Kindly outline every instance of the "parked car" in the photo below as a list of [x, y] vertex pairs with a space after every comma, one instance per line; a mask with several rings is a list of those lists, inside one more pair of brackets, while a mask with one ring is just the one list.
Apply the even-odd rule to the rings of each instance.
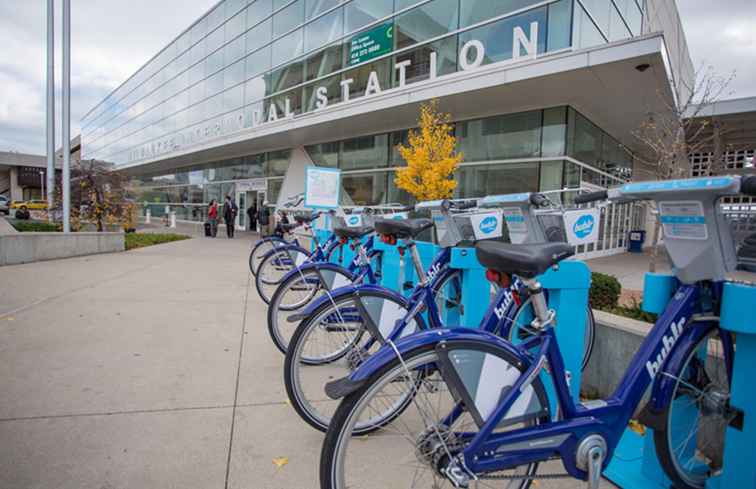
[[8, 215], [10, 214], [10, 201], [8, 197], [1, 195], [0, 196], [0, 213]]
[[26, 210], [47, 210], [48, 205], [46, 200], [31, 200], [27, 201], [12, 201], [10, 207], [11, 209]]

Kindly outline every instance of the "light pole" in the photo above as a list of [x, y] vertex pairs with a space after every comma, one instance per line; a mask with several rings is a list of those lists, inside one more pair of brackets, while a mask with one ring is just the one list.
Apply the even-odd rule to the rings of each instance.
[[62, 0], [63, 10], [62, 53], [62, 63], [63, 67], [62, 80], [62, 110], [63, 114], [62, 129], [62, 148], [63, 154], [62, 183], [62, 190], [63, 232], [70, 233], [70, 121], [71, 117], [70, 110], [70, 63], [71, 59], [70, 52], [71, 47], [70, 16], [70, 0]]
[[[55, 158], [55, 109], [54, 62], [54, 0], [47, 0], [47, 115], [47, 132], [46, 136], [47, 140], [47, 190], [46, 197], [48, 205], [48, 210], [52, 210], [54, 197], [54, 182], [55, 172], [54, 168]], [[41, 186], [44, 190], [45, 185]], [[45, 194], [43, 190], [43, 199]]]
[[[46, 194], [45, 193], [45, 174], [44, 170], [39, 170], [40, 179], [41, 187], [41, 196], [43, 199]], [[48, 216], [49, 214], [49, 210], [51, 210], [51, 206], [49, 200], [48, 203]]]

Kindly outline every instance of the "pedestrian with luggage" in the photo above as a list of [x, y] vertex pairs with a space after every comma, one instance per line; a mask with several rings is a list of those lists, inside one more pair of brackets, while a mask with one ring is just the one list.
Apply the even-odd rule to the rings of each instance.
[[264, 202], [258, 212], [258, 220], [260, 227], [261, 235], [265, 233], [266, 234], [267, 230], [270, 220], [270, 212], [268, 208], [268, 203]]
[[227, 236], [230, 239], [234, 238], [235, 219], [238, 212], [238, 208], [229, 195], [226, 195], [225, 202], [223, 210], [223, 214], [224, 220], [226, 224]]
[[216, 200], [212, 199], [209, 204], [208, 209], [208, 222], [210, 230], [210, 236], [214, 238], [217, 236], [218, 218], [218, 204]]

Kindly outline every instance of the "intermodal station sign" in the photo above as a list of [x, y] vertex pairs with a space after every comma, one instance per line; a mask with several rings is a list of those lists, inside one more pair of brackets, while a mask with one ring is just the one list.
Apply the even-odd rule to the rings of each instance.
[[357, 36], [351, 40], [350, 47], [349, 62], [350, 66], [370, 60], [393, 51], [393, 35], [394, 27], [393, 23], [386, 23], [376, 27]]

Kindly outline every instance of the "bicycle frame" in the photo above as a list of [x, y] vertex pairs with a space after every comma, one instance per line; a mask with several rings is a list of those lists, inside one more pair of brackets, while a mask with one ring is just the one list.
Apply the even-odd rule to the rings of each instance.
[[[608, 455], [603, 464], [608, 465], [613, 452], [649, 385], [656, 380], [658, 373], [680, 367], [684, 360], [681, 354], [698, 341], [713, 327], [717, 326], [716, 317], [703, 315], [712, 313], [702, 309], [701, 293], [703, 289], [701, 285], [682, 285], [678, 290], [634, 357], [620, 383], [611, 397], [593, 404], [576, 404], [570, 394], [565, 375], [556, 375], [551, 377], [562, 419], [532, 428], [524, 428], [502, 433], [494, 433], [494, 429], [501, 423], [520, 395], [542, 372], [547, 363], [551, 372], [564, 372], [564, 363], [553, 328], [546, 328], [542, 334], [515, 346], [523, 359], [529, 362], [529, 366], [508, 391], [477, 433], [457, 433], [461, 437], [470, 441], [462, 453], [467, 470], [472, 474], [504, 470], [525, 464], [546, 460], [556, 455], [560, 456], [568, 473], [576, 478], [585, 479], [587, 474], [575, 465], [577, 445], [586, 435], [601, 434], [608, 444]], [[670, 400], [671, 391], [655, 387], [651, 402], [661, 406]], [[444, 355], [439, 355], [442, 372], [454, 372], [454, 368], [444, 368], [449, 359]], [[732, 346], [729, 336], [723, 334], [724, 350], [728, 356]], [[452, 374], [446, 381], [461, 387], [460, 392], [466, 392], [459, 379]], [[456, 339], [453, 330], [445, 339], [449, 341]], [[720, 287], [712, 287], [711, 292], [717, 293]], [[730, 366], [732, 359], [725, 359]], [[454, 411], [449, 416], [453, 421]]]

